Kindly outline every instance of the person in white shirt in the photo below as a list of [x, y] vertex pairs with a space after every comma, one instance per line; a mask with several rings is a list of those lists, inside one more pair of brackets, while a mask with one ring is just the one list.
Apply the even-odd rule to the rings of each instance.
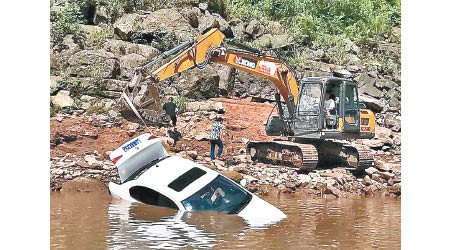
[[[335, 117], [334, 117], [336, 114], [336, 106], [335, 97], [333, 94], [327, 93], [325, 95], [326, 100], [324, 103], [324, 107], [327, 113], [327, 116], [331, 116], [331, 120], [328, 124], [334, 126], [335, 124]], [[326, 124], [327, 126], [327, 120], [325, 120], [325, 127], [327, 127]]]

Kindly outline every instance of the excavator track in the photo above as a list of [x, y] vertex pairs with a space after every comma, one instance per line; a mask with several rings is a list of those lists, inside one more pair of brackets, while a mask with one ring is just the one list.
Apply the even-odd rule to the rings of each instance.
[[310, 170], [314, 169], [317, 165], [318, 161], [318, 153], [316, 148], [314, 145], [297, 143], [289, 141], [253, 141], [248, 143], [247, 144], [247, 148], [252, 160], [256, 161], [260, 161], [273, 164], [278, 164], [291, 166], [303, 170]]
[[368, 147], [361, 145], [354, 145], [346, 143], [342, 143], [333, 141], [325, 141], [318, 143], [310, 144], [300, 143], [289, 141], [252, 141], [247, 143], [247, 149], [253, 161], [259, 161], [272, 164], [290, 166], [302, 170], [307, 171], [315, 169], [316, 167], [325, 168], [340, 166], [352, 171], [361, 171], [373, 165], [373, 155]]
[[328, 168], [332, 166], [344, 166], [347, 170], [356, 171], [362, 171], [367, 168], [373, 165], [373, 156], [369, 148], [365, 146], [361, 145], [356, 145], [329, 140], [327, 140], [317, 144], [318, 151], [319, 155], [319, 162], [318, 166], [322, 168]]

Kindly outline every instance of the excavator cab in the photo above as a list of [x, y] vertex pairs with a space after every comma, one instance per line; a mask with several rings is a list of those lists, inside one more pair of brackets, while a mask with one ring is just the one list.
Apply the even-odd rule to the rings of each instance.
[[[289, 121], [291, 130], [289, 135], [299, 139], [312, 140], [362, 138], [372, 138], [373, 134], [366, 132], [374, 132], [374, 119], [373, 114], [370, 110], [366, 110], [364, 104], [359, 103], [357, 85], [356, 83], [349, 79], [332, 77], [308, 77], [301, 80], [299, 87], [296, 109], [293, 118]], [[360, 118], [363, 113], [364, 119]]]

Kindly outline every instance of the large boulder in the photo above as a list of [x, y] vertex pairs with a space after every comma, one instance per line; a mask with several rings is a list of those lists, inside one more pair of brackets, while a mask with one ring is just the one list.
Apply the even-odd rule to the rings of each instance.
[[282, 48], [290, 45], [293, 44], [293, 38], [289, 35], [285, 34], [283, 35], [274, 35], [271, 40], [271, 47], [275, 49], [276, 48]]
[[372, 77], [371, 77], [366, 73], [362, 73], [354, 79], [358, 84], [358, 87], [361, 87], [367, 84], [373, 86], [375, 83], [376, 79]]
[[371, 148], [376, 149], [380, 149], [384, 146], [385, 142], [385, 141], [378, 139], [370, 139], [372, 140], [367, 140], [363, 141], [363, 145], [365, 145]]
[[390, 114], [386, 114], [384, 118], [385, 124], [386, 127], [391, 129], [396, 132], [399, 132], [401, 129], [401, 120], [394, 116], [395, 115]]
[[388, 140], [392, 137], [393, 133], [390, 129], [383, 127], [381, 127], [377, 126], [375, 132], [375, 139]]
[[292, 44], [293, 42], [293, 38], [289, 35], [277, 35], [265, 34], [260, 37], [253, 42], [259, 47], [274, 48], [280, 48], [288, 46]]
[[198, 33], [180, 13], [174, 9], [161, 9], [151, 13], [143, 19], [140, 32], [144, 35], [149, 36], [157, 34], [173, 33], [178, 39], [182, 40], [186, 40], [193, 36], [199, 35]]
[[260, 37], [260, 36], [264, 34], [264, 27], [258, 20], [254, 19], [251, 21], [250, 21], [246, 28], [245, 32], [252, 36], [254, 38]]
[[177, 92], [182, 96], [190, 98], [199, 99], [203, 99], [208, 98], [215, 97], [219, 95], [219, 87], [220, 77], [218, 73], [218, 65], [208, 65], [202, 70], [195, 69], [186, 71], [180, 76], [176, 76], [177, 87]]
[[62, 79], [61, 77], [57, 76], [50, 76], [50, 95], [54, 95], [58, 89], [58, 81], [59, 83]]
[[76, 75], [86, 77], [91, 77], [108, 78], [112, 79], [116, 78], [119, 74], [120, 70], [119, 65], [119, 61], [114, 55], [114, 54], [103, 49], [98, 50], [84, 50], [76, 53], [70, 57], [68, 62], [69, 64], [68, 70], [70, 75]]
[[381, 100], [371, 97], [367, 95], [362, 94], [360, 95], [359, 96], [359, 101], [366, 104], [367, 107], [377, 112], [381, 111], [384, 109], [385, 105]]
[[51, 99], [52, 102], [54, 106], [62, 108], [66, 107], [70, 107], [74, 106], [74, 101], [70, 96], [70, 92], [65, 90], [62, 90], [58, 92], [56, 96], [52, 96]]
[[232, 19], [229, 23], [235, 39], [242, 42], [243, 40], [244, 42], [246, 37], [245, 34], [245, 27], [244, 22], [243, 22], [239, 19], [238, 19], [234, 18], [236, 19]]
[[134, 14], [126, 14], [124, 15], [115, 22], [113, 26], [115, 32], [121, 39], [126, 40], [130, 40], [133, 34], [134, 34], [140, 31], [142, 22], [143, 22], [143, 17], [137, 14], [132, 13]]
[[138, 44], [133, 43], [124, 41], [108, 39], [104, 44], [103, 47], [104, 48], [108, 51], [113, 53], [116, 57], [119, 57], [125, 55], [134, 53], [143, 56], [146, 60], [150, 60], [154, 57], [160, 53], [159, 50], [153, 47], [148, 45]]
[[207, 10], [202, 11], [199, 9], [194, 7], [194, 8], [184, 11], [184, 14], [189, 23], [193, 28], [197, 28], [200, 33], [204, 33], [208, 30], [212, 28], [216, 28], [220, 30], [225, 36], [229, 38], [233, 37], [233, 32], [229, 24], [223, 17], [216, 13], [211, 13]]
[[134, 54], [123, 55], [125, 56], [120, 57], [120, 77], [123, 79], [128, 79], [128, 80], [132, 79], [134, 73], [134, 69], [139, 66], [141, 66], [146, 62], [146, 58], [140, 55], [136, 54], [132, 53]]
[[380, 98], [384, 96], [384, 93], [373, 85], [371, 84], [365, 84], [364, 86], [360, 87], [360, 91], [361, 93], [366, 94], [373, 97]]
[[391, 89], [396, 87], [397, 85], [396, 83], [388, 79], [377, 79], [375, 85], [376, 87], [380, 88], [384, 88]]

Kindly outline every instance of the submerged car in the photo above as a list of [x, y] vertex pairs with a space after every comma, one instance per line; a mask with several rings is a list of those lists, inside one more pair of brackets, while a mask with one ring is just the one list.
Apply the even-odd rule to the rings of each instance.
[[225, 176], [213, 170], [189, 160], [175, 156], [168, 155], [164, 148], [160, 139], [150, 133], [145, 133], [125, 143], [111, 153], [110, 157], [118, 169], [121, 184], [109, 182], [109, 190], [111, 195], [128, 201], [139, 202], [151, 205], [162, 206], [177, 209], [181, 211], [216, 211], [229, 214], [237, 214], [246, 220], [270, 222], [276, 222], [286, 217], [283, 212]]

